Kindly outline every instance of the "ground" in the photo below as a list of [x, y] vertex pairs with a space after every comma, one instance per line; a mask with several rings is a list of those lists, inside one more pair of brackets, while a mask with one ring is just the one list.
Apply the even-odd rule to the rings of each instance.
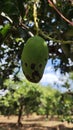
[[54, 119], [50, 120], [48, 119], [47, 121], [44, 117], [40, 116], [38, 116], [32, 115], [34, 116], [29, 116], [29, 118], [25, 116], [22, 118], [22, 123], [23, 125], [19, 127], [17, 124], [17, 116], [11, 116], [8, 118], [9, 117], [0, 116], [0, 130], [73, 130], [73, 124], [69, 123], [69, 124], [66, 122], [61, 122]]

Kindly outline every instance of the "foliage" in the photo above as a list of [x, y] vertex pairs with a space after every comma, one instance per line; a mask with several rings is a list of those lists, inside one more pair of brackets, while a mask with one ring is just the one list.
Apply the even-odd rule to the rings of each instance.
[[[56, 8], [57, 9], [65, 16], [64, 19], [58, 13], [49, 2], [50, 0], [25, 0], [2, 0], [4, 1], [0, 1], [0, 88], [4, 87], [3, 86], [4, 80], [8, 78], [12, 75], [13, 75], [14, 80], [20, 80], [17, 78], [17, 74], [20, 70], [21, 64], [21, 55], [23, 48], [24, 45], [29, 37], [37, 34], [44, 38], [47, 42], [48, 43], [49, 55], [49, 60], [51, 57], [52, 61], [52, 62], [55, 68], [55, 70], [59, 68], [60, 68], [62, 73], [68, 72], [72, 70], [72, 66], [70, 64], [69, 59], [70, 57], [72, 61], [73, 60], [72, 56], [73, 52], [72, 50], [73, 36], [73, 29], [72, 25], [67, 22], [66, 18], [72, 21], [73, 7], [72, 2], [69, 0], [68, 1], [64, 0], [56, 0], [54, 4]], [[58, 59], [60, 59], [60, 62], [57, 66], [56, 61]], [[67, 44], [64, 46], [62, 45]]]
[[18, 121], [19, 124], [21, 119], [21, 118], [23, 114], [29, 115], [29, 114], [37, 111], [37, 110], [40, 106], [41, 102], [41, 98], [42, 92], [40, 88], [40, 86], [35, 84], [36, 85], [30, 84], [30, 83], [26, 81], [22, 81], [19, 83], [20, 82], [15, 83], [15, 82], [10, 80], [6, 80], [5, 84], [7, 87], [8, 92], [7, 92], [5, 96], [1, 96], [0, 101], [0, 108], [1, 114], [8, 116], [13, 114], [17, 114], [18, 116], [19, 123]]
[[60, 117], [61, 122], [62, 121], [73, 122], [73, 116], [72, 118], [73, 112], [72, 108], [73, 109], [72, 97], [73, 96], [66, 93], [63, 93], [60, 97], [58, 101], [58, 105], [57, 103], [58, 106], [57, 109], [57, 113]]
[[50, 116], [52, 117], [56, 115], [61, 121], [65, 121], [72, 122], [73, 120], [72, 116], [73, 114], [73, 104], [72, 97], [73, 99], [73, 94], [68, 92], [62, 93], [57, 90], [50, 87], [51, 86], [46, 86], [44, 87], [38, 84], [34, 84], [29, 82], [25, 80], [20, 81], [22, 82], [17, 82], [17, 83], [11, 80], [6, 80], [5, 84], [7, 87], [8, 91], [5, 95], [1, 96], [0, 97], [0, 113], [7, 116], [15, 114], [16, 115], [18, 115], [18, 124], [19, 122], [20, 124], [22, 115], [27, 115], [31, 114], [35, 112], [37, 114], [42, 115], [46, 115], [46, 119], [47, 118]]

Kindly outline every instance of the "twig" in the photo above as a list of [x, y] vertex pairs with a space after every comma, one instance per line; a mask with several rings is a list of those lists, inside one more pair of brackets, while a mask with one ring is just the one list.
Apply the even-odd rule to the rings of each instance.
[[12, 24], [13, 24], [13, 23], [12, 19], [3, 12], [2, 11], [1, 16], [5, 18]]
[[35, 0], [33, 7], [33, 14], [34, 22], [36, 30], [37, 35], [38, 33], [38, 28], [39, 28], [38, 24], [37, 11], [37, 2], [36, 4], [37, 0]]
[[[64, 44], [73, 44], [73, 41], [68, 40], [68, 41], [61, 40], [57, 40], [57, 39], [51, 37], [40, 29], [38, 29], [38, 33], [44, 37], [45, 39], [52, 40], [54, 42]], [[26, 29], [28, 33], [32, 38], [34, 35], [29, 29], [29, 27], [22, 23], [20, 26], [24, 29]]]
[[64, 44], [73, 44], [73, 41], [67, 40], [69, 41], [59, 40], [58, 40], [49, 36], [49, 35], [43, 32], [43, 31], [39, 29], [39, 34], [43, 36], [45, 38], [53, 41], [54, 42]]
[[47, 1], [51, 4], [49, 5], [53, 5], [52, 6], [62, 18], [72, 26], [73, 26], [73, 22], [72, 22], [68, 19], [57, 9], [53, 3], [54, 2], [50, 2], [52, 1], [50, 0]]
[[69, 90], [65, 93], [72, 96], [73, 96], [73, 92]]
[[22, 23], [21, 23], [18, 25], [22, 27], [22, 28], [27, 30], [28, 34], [32, 37], [35, 35], [29, 30], [29, 27]]

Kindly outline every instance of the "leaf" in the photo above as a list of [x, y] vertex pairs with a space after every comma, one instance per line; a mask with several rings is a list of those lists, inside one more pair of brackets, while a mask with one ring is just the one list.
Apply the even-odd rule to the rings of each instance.
[[4, 41], [8, 34], [11, 28], [11, 25], [9, 23], [5, 25], [0, 31], [0, 43], [2, 43]]
[[18, 15], [18, 9], [14, 2], [11, 2], [9, 1], [4, 3], [3, 11], [9, 15], [11, 16], [14, 15]]
[[22, 17], [23, 18], [25, 13], [25, 9], [23, 3], [24, 5], [23, 1], [24, 3], [24, 0], [17, 0], [18, 4], [18, 9], [19, 7], [20, 14]]
[[3, 12], [9, 16], [14, 22], [15, 23], [17, 23], [19, 15], [19, 10], [17, 5], [17, 1], [15, 0], [16, 1], [10, 0], [6, 0], [2, 1], [2, 4], [0, 6], [1, 6], [0, 9], [1, 7], [1, 12]]

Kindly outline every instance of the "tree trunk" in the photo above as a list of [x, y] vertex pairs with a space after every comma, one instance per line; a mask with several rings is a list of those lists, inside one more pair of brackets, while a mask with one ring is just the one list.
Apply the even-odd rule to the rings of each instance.
[[20, 105], [19, 109], [18, 120], [18, 125], [21, 126], [22, 125], [21, 120], [23, 109], [23, 105]]
[[48, 120], [48, 114], [47, 112], [46, 117]]
[[49, 113], [47, 109], [46, 110], [46, 116], [47, 120], [48, 118]]

